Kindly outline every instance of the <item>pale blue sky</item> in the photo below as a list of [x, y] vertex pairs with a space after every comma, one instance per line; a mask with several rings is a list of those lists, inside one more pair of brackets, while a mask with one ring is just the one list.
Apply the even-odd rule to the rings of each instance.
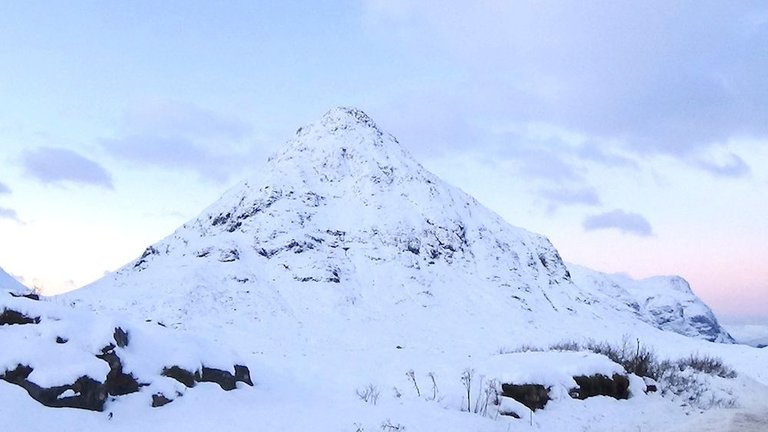
[[768, 254], [768, 173], [768, 8], [762, 2], [668, 1], [629, 2], [495, 1], [463, 2], [365, 0], [361, 1], [209, 2], [5, 2], [0, 11], [0, 266], [29, 282], [57, 291], [82, 285], [123, 264], [212, 202], [229, 186], [257, 169], [298, 127], [337, 105], [356, 105], [369, 113], [432, 170], [480, 199], [512, 223], [548, 235], [566, 259], [601, 270], [642, 275], [680, 273], [720, 314], [729, 315], [768, 315], [768, 274], [760, 259]]

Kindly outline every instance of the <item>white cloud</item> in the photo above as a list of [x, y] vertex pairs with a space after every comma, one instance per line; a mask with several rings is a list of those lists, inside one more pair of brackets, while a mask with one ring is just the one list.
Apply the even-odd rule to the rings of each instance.
[[25, 151], [22, 156], [22, 165], [28, 175], [44, 183], [51, 184], [67, 183], [86, 184], [112, 189], [113, 187], [111, 175], [98, 163], [72, 150], [63, 148], [41, 147], [36, 149]]
[[608, 212], [589, 216], [584, 220], [583, 225], [584, 229], [588, 231], [606, 229], [616, 229], [627, 234], [632, 234], [640, 236], [650, 236], [653, 234], [651, 225], [642, 215], [635, 213], [629, 213], [618, 209]]

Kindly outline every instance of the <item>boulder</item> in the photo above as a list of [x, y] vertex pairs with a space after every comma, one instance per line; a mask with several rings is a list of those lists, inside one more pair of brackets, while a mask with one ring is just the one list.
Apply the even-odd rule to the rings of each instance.
[[549, 394], [550, 389], [538, 384], [521, 384], [523, 385], [508, 384], [502, 383], [502, 396], [511, 398], [524, 405], [533, 411], [544, 408], [547, 403], [550, 399]]
[[573, 377], [579, 387], [570, 390], [569, 395], [574, 398], [583, 400], [590, 397], [599, 396], [608, 396], [617, 399], [628, 399], [629, 395], [629, 381], [627, 377], [619, 374], [614, 374], [611, 378], [601, 374], [597, 374], [589, 376], [579, 376]]

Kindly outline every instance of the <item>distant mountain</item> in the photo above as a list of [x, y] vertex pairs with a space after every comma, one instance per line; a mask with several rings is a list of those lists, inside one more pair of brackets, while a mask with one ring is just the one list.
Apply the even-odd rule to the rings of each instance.
[[[512, 226], [464, 192], [443, 182], [416, 162], [389, 133], [383, 132], [365, 112], [350, 108], [335, 108], [314, 123], [301, 128], [280, 152], [270, 158], [258, 175], [233, 188], [201, 214], [158, 243], [149, 247], [139, 258], [93, 284], [64, 296], [68, 300], [104, 310], [120, 311], [186, 329], [219, 328], [239, 331], [255, 345], [283, 346], [288, 337], [309, 344], [381, 344], [441, 347], [463, 344], [496, 344], [525, 339], [527, 333], [551, 339], [654, 331], [653, 327], [711, 340], [728, 341], [711, 323], [709, 310], [696, 311], [695, 296], [681, 283], [664, 283], [675, 292], [664, 294], [661, 286], [645, 299], [620, 283], [574, 283], [556, 249], [545, 237]], [[671, 299], [681, 299], [682, 317]], [[478, 334], [493, 334], [492, 338], [479, 338]]]
[[601, 296], [608, 301], [625, 308], [626, 312], [660, 329], [715, 342], [734, 343], [734, 339], [719, 323], [711, 309], [693, 293], [687, 281], [678, 276], [659, 276], [638, 280], [619, 274], [605, 274], [575, 265], [568, 265], [574, 282], [581, 287]]
[[737, 343], [743, 344], [760, 348], [765, 348], [768, 344], [768, 325], [764, 324], [728, 324], [726, 327], [729, 334], [733, 336]]
[[9, 291], [16, 293], [21, 293], [30, 291], [30, 289], [21, 283], [16, 279], [7, 273], [0, 267], [0, 290], [4, 290]]

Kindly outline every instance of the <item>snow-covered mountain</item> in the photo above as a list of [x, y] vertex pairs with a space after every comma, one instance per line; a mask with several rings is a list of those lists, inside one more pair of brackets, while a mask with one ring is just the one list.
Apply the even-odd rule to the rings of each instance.
[[683, 317], [683, 323], [664, 323], [664, 296], [649, 297], [646, 308], [631, 308], [620, 293], [604, 295], [606, 288], [593, 292], [594, 284], [575, 285], [554, 246], [544, 237], [512, 226], [463, 192], [443, 182], [416, 162], [392, 136], [380, 130], [371, 118], [358, 109], [335, 108], [314, 123], [298, 129], [294, 138], [266, 164], [262, 172], [231, 190], [201, 214], [155, 245], [150, 246], [136, 261], [65, 298], [101, 309], [122, 311], [187, 329], [210, 324], [210, 316], [220, 317], [220, 325], [252, 326], [258, 338], [280, 340], [290, 331], [321, 344], [367, 340], [372, 328], [391, 345], [428, 344], [438, 347], [474, 339], [477, 331], [499, 332], [499, 342], [512, 339], [524, 327], [550, 328], [553, 337], [576, 337], [593, 322], [611, 332], [636, 333], [636, 322], [714, 340], [728, 340], [711, 328], [697, 325], [698, 315]]
[[[93, 356], [109, 346], [129, 374], [147, 387], [107, 403], [108, 413], [44, 409], [15, 386], [0, 384], [0, 414], [13, 430], [212, 430], [226, 424], [228, 429], [349, 431], [508, 430], [529, 427], [541, 430], [667, 430], [699, 413], [699, 400], [714, 406], [751, 403], [757, 408], [745, 414], [764, 413], [768, 372], [764, 367], [767, 351], [741, 345], [711, 343], [701, 339], [726, 340], [711, 327], [697, 326], [690, 291], [667, 293], [664, 284], [626, 281], [576, 268], [573, 276], [547, 238], [512, 226], [465, 194], [428, 172], [360, 110], [338, 107], [304, 128], [252, 178], [233, 188], [209, 208], [116, 272], [78, 291], [41, 301], [0, 294], [0, 302], [40, 323], [0, 326], [3, 347], [10, 343], [16, 348], [0, 351], [6, 377], [17, 384], [19, 359], [36, 364], [40, 373], [55, 369], [44, 353], [66, 351], [68, 377], [104, 375], [113, 366]], [[694, 353], [724, 357], [744, 378], [715, 377], [669, 363], [686, 389], [676, 394], [668, 388], [653, 393], [647, 381], [600, 352], [553, 352], [549, 345], [566, 340], [572, 348], [587, 340], [612, 343], [625, 353], [655, 348], [660, 360], [676, 360]], [[238, 385], [238, 391], [224, 392], [211, 383], [191, 388], [164, 372], [173, 363], [202, 377], [211, 365], [234, 376], [246, 366], [255, 386]], [[535, 412], [511, 394], [522, 388], [530, 388], [537, 403], [549, 403]], [[620, 390], [613, 397], [592, 397], [582, 381]], [[154, 410], [147, 405], [157, 392], [169, 399], [184, 393], [171, 407]], [[131, 333], [131, 344], [120, 348], [118, 327]], [[67, 399], [73, 390], [45, 380]], [[72, 341], [60, 345], [54, 338], [61, 333]]]
[[605, 274], [576, 265], [568, 264], [572, 279], [577, 285], [603, 297], [614, 301], [619, 305], [625, 305], [628, 314], [633, 314], [639, 319], [664, 330], [675, 332], [687, 336], [701, 338], [709, 341], [731, 343], [736, 342], [719, 323], [711, 309], [694, 294], [686, 280], [678, 276], [659, 276], [637, 280], [621, 274]]
[[29, 288], [22, 284], [17, 280], [1, 268], [0, 269], [0, 290], [4, 290], [16, 293], [28, 292]]

